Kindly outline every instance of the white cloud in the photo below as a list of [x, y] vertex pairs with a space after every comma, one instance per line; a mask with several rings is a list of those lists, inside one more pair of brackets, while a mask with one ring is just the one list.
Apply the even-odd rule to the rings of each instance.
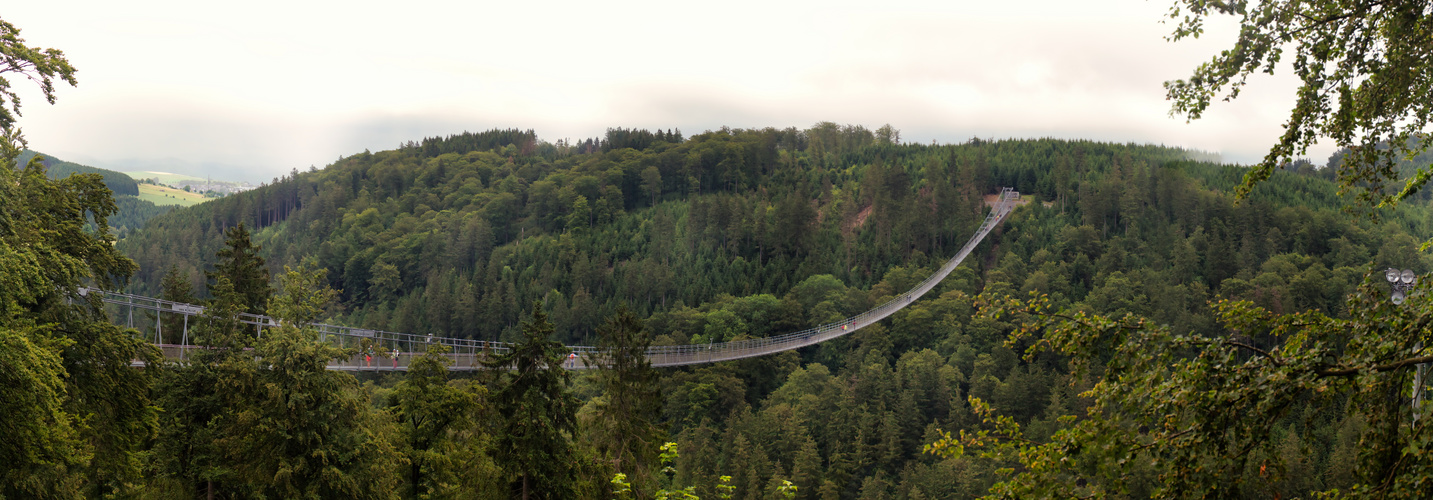
[[1276, 138], [1291, 101], [1293, 84], [1287, 75], [1259, 78], [1236, 103], [1219, 103], [1194, 125], [1168, 116], [1161, 82], [1182, 76], [1227, 43], [1232, 31], [1217, 24], [1203, 40], [1170, 44], [1162, 40], [1170, 26], [1159, 24], [1167, 3], [1122, 0], [974, 2], [733, 2], [697, 4], [662, 2], [319, 2], [265, 1], [221, 5], [155, 0], [124, 2], [53, 0], [8, 6], [5, 19], [20, 27], [30, 44], [61, 48], [79, 70], [80, 87], [62, 89], [56, 107], [28, 98], [23, 123], [33, 148], [100, 166], [141, 166], [148, 161], [248, 169], [257, 180], [366, 149], [388, 149], [405, 140], [494, 127], [535, 128], [545, 139], [594, 137], [610, 126], [680, 128], [689, 133], [717, 127], [807, 126], [820, 120], [900, 127], [908, 140], [953, 142], [979, 137], [1059, 137], [1170, 144], [1221, 152], [1234, 161], [1257, 161]]

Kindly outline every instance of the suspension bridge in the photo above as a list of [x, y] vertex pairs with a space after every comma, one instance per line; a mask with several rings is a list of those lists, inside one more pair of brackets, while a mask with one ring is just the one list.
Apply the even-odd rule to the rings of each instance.
[[[777, 336], [718, 343], [648, 347], [646, 355], [653, 367], [678, 366], [719, 362], [766, 355], [813, 345], [844, 336], [876, 323], [917, 300], [950, 274], [1020, 202], [1020, 193], [1006, 187], [990, 205], [991, 209], [975, 232], [960, 250], [934, 273], [911, 289], [870, 310], [840, 321]], [[346, 359], [334, 359], [327, 367], [333, 370], [369, 371], [406, 371], [411, 360], [424, 354], [429, 343], [448, 346], [449, 370], [475, 370], [484, 368], [481, 361], [489, 355], [506, 351], [511, 347], [508, 343], [403, 333], [316, 323], [319, 340], [343, 348], [355, 348], [365, 344], [374, 346], [372, 359], [359, 352]], [[135, 311], [153, 312], [154, 322], [152, 341], [168, 359], [185, 360], [193, 350], [207, 348], [192, 343], [188, 325], [205, 312], [202, 306], [92, 288], [80, 288], [82, 296], [97, 296], [103, 303], [118, 306], [120, 313], [114, 320], [134, 329]], [[568, 346], [573, 354], [563, 366], [572, 369], [584, 369], [602, 363], [603, 352], [594, 346]], [[253, 327], [257, 337], [262, 337], [266, 329], [278, 327], [278, 320], [267, 316], [243, 313], [239, 320]], [[183, 319], [180, 331], [165, 331], [161, 320], [164, 315], [180, 315]]]

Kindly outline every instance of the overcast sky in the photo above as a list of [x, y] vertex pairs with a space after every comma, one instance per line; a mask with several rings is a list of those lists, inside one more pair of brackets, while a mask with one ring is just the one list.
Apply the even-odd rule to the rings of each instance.
[[[1232, 162], [1256, 163], [1276, 139], [1290, 108], [1296, 81], [1287, 73], [1257, 78], [1235, 103], [1218, 103], [1197, 123], [1169, 116], [1161, 82], [1182, 77], [1229, 43], [1235, 33], [1227, 21], [1198, 41], [1165, 42], [1168, 0], [845, 1], [603, 2], [350, 1], [322, 2], [252, 0], [244, 2], [47, 0], [7, 3], [0, 16], [19, 27], [28, 44], [62, 49], [78, 71], [79, 86], [60, 88], [58, 104], [49, 107], [33, 91], [25, 102], [21, 122], [32, 148], [68, 160], [122, 170], [197, 171], [206, 166], [222, 176], [258, 181], [368, 149], [378, 151], [421, 137], [495, 128], [534, 128], [544, 140], [600, 136], [607, 127], [679, 128], [688, 135], [717, 127], [808, 127], [817, 121], [897, 127], [906, 141], [962, 142], [968, 138], [1053, 137], [1175, 145], [1215, 152]], [[1323, 163], [1331, 148], [1309, 152], [1316, 163]]]

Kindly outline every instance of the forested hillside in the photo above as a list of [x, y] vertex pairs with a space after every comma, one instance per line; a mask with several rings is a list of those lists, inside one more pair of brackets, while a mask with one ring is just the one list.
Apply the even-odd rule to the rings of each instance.
[[122, 239], [133, 231], [142, 227], [149, 219], [173, 210], [173, 206], [158, 206], [148, 201], [137, 199], [139, 193], [136, 181], [124, 173], [82, 165], [57, 159], [47, 155], [24, 149], [16, 159], [18, 165], [23, 165], [36, 155], [42, 155], [48, 177], [58, 179], [74, 174], [99, 174], [103, 179], [104, 185], [116, 195], [114, 199], [118, 210], [109, 216], [108, 223], [117, 238]]
[[[1425, 206], [1406, 205], [1377, 226], [1342, 215], [1335, 187], [1314, 169], [1276, 175], [1239, 204], [1226, 193], [1239, 182], [1244, 169], [1189, 161], [1180, 149], [1052, 140], [973, 141], [949, 146], [904, 145], [862, 128], [821, 124], [810, 130], [721, 130], [685, 137], [678, 133], [612, 129], [605, 138], [570, 144], [541, 142], [532, 131], [507, 130], [429, 139], [397, 150], [353, 155], [320, 170], [293, 174], [272, 185], [161, 216], [118, 246], [142, 267], [131, 288], [153, 295], [172, 264], [199, 290], [226, 228], [245, 223], [273, 271], [305, 260], [324, 269], [343, 306], [338, 323], [471, 338], [514, 340], [528, 304], [540, 299], [565, 343], [595, 343], [594, 329], [627, 303], [660, 343], [701, 343], [780, 333], [855, 314], [919, 281], [963, 243], [982, 216], [982, 196], [1009, 185], [1038, 201], [1021, 208], [939, 289], [878, 327], [806, 351], [713, 366], [665, 371], [659, 423], [685, 450], [677, 480], [711, 496], [719, 475], [731, 475], [740, 497], [793, 480], [801, 498], [937, 498], [977, 495], [994, 482], [997, 463], [969, 457], [943, 459], [919, 453], [937, 429], [961, 429], [978, 424], [965, 399], [973, 395], [1012, 416], [1038, 437], [1053, 434], [1058, 416], [1078, 413], [1085, 380], [1072, 377], [1059, 356], [1023, 359], [1002, 343], [1015, 324], [974, 314], [979, 296], [1048, 294], [1055, 306], [1117, 315], [1130, 312], [1191, 333], [1219, 332], [1209, 301], [1222, 297], [1247, 299], [1278, 313], [1316, 309], [1343, 316], [1343, 299], [1369, 270], [1390, 266], [1429, 269], [1416, 243], [1433, 233]], [[1352, 480], [1338, 472], [1352, 457], [1351, 425], [1336, 408], [1311, 408], [1285, 426], [1310, 426], [1327, 439], [1290, 446], [1314, 473], [1299, 491], [1338, 486]], [[578, 394], [586, 400], [600, 395], [579, 380]]]
[[97, 173], [103, 177], [106, 186], [117, 195], [138, 196], [137, 182], [126, 174], [120, 172], [82, 165], [57, 159], [51, 156], [28, 150], [24, 150], [17, 159], [18, 164], [23, 165], [36, 155], [44, 157], [44, 162], [48, 169], [48, 174], [53, 178], [61, 178], [76, 173]]

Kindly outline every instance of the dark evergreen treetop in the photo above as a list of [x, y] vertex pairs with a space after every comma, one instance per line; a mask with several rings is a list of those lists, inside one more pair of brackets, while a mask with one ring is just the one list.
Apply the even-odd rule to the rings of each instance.
[[651, 365], [645, 354], [651, 343], [651, 335], [638, 317], [626, 307], [621, 307], [598, 330], [598, 354], [584, 361], [596, 367], [595, 379], [604, 391], [605, 399], [597, 404], [595, 425], [591, 428], [598, 451], [606, 455], [616, 470], [627, 475], [636, 487], [638, 493], [655, 490], [655, 472], [648, 466], [655, 462], [654, 454], [660, 443], [658, 421], [663, 402], [660, 392], [660, 374]]
[[215, 253], [218, 258], [213, 271], [206, 273], [212, 288], [221, 276], [228, 279], [232, 285], [235, 293], [239, 295], [247, 313], [264, 314], [271, 291], [270, 274], [263, 258], [259, 254], [261, 247], [253, 244], [250, 238], [250, 233], [242, 222], [241, 223], [225, 231], [224, 248]]
[[404, 150], [415, 150], [425, 157], [435, 157], [449, 153], [465, 153], [471, 151], [497, 149], [511, 145], [516, 147], [523, 154], [532, 154], [537, 143], [537, 134], [532, 130], [507, 129], [503, 130], [495, 129], [479, 133], [465, 132], [444, 137], [425, 138], [419, 143], [406, 145]]
[[517, 476], [514, 488], [521, 492], [521, 498], [558, 499], [575, 499], [574, 474], [578, 467], [570, 439], [576, 431], [576, 413], [580, 403], [570, 391], [571, 372], [564, 367], [570, 351], [558, 342], [549, 340], [554, 329], [539, 303], [534, 303], [530, 318], [523, 323], [523, 338], [506, 352], [494, 355], [484, 361], [485, 366], [497, 371], [502, 380], [492, 394], [491, 399], [495, 412], [503, 417], [496, 438], [494, 457], [504, 469]]

